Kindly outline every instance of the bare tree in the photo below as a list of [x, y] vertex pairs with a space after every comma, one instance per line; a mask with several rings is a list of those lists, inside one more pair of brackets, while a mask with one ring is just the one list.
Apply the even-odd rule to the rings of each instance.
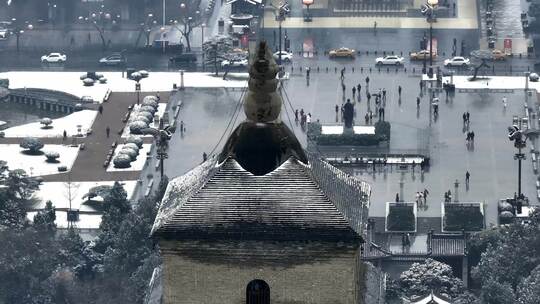
[[190, 36], [194, 28], [199, 27], [203, 23], [203, 19], [200, 12], [199, 8], [200, 4], [200, 0], [187, 0], [180, 4], [180, 11], [179, 20], [170, 20], [171, 25], [180, 31], [186, 42], [186, 51], [189, 52], [191, 51]]

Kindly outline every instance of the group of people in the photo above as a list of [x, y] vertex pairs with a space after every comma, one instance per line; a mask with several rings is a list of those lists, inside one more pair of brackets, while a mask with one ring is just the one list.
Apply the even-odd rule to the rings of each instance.
[[311, 121], [311, 114], [309, 113], [305, 113], [304, 109], [303, 108], [299, 111], [297, 108], [295, 111], [295, 122], [299, 122], [300, 120], [300, 125], [303, 127], [305, 127], [307, 123], [310, 123]]
[[415, 200], [418, 206], [419, 207], [428, 205], [427, 204], [427, 197], [429, 193], [430, 192], [426, 189], [425, 189], [422, 191], [416, 192], [415, 196]]

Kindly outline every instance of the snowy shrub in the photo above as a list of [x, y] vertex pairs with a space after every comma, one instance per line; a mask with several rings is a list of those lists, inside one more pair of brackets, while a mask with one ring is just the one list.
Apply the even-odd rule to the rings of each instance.
[[83, 85], [86, 86], [93, 86], [95, 81], [93, 79], [89, 78], [85, 78], [84, 80], [83, 78]]
[[145, 97], [145, 98], [142, 103], [143, 106], [150, 106], [154, 108], [156, 108], [158, 107], [158, 103], [157, 100], [153, 99], [147, 99], [147, 97], [151, 97], [149, 96]]
[[41, 128], [46, 129], [53, 128], [50, 125], [54, 122], [49, 118], [45, 117], [40, 120], [40, 124], [41, 124], [44, 126]]
[[131, 161], [137, 160], [136, 159], [138, 155], [139, 154], [137, 150], [127, 147], [126, 148], [122, 148], [119, 152], [119, 156], [120, 154], [129, 156]]
[[58, 152], [54, 151], [47, 151], [46, 153], [45, 151], [46, 161], [50, 163], [54, 163], [58, 162], [57, 160], [60, 156], [60, 154]]
[[67, 170], [67, 166], [63, 165], [62, 166], [58, 166], [58, 168], [57, 168], [59, 172], [66, 172]]
[[141, 137], [137, 136], [131, 136], [127, 138], [125, 142], [128, 143], [134, 143], [140, 148], [142, 147], [143, 143], [143, 139]]
[[156, 112], [156, 108], [151, 106], [145, 105], [143, 105], [139, 110], [139, 112], [149, 112], [153, 114]]
[[147, 129], [149, 125], [142, 121], [135, 121], [131, 123], [130, 124], [130, 133], [133, 134], [142, 134], [144, 129]]
[[123, 154], [118, 154], [113, 160], [114, 167], [117, 168], [129, 168], [130, 166], [131, 161], [132, 161], [129, 155]]
[[26, 150], [30, 154], [39, 154], [40, 150], [44, 147], [44, 144], [39, 139], [31, 137], [25, 137], [20, 144], [20, 147]]
[[121, 148], [125, 148], [125, 147], [134, 149], [135, 150], [138, 152], [140, 148], [139, 147], [137, 144], [133, 143], [127, 143]]
[[[149, 124], [152, 122], [152, 119], [147, 116], [143, 115], [142, 115], [135, 117], [136, 118], [132, 121], [142, 121], [148, 125]], [[147, 113], [149, 112], [144, 112]]]

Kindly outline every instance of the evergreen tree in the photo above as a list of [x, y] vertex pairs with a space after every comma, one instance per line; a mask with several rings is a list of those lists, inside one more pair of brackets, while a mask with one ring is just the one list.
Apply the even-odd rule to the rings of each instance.
[[39, 211], [34, 217], [33, 221], [33, 225], [35, 229], [41, 232], [50, 233], [54, 233], [56, 230], [56, 225], [55, 221], [56, 219], [55, 208], [51, 201], [47, 201], [44, 209]]
[[131, 205], [127, 198], [127, 194], [120, 183], [116, 182], [104, 197], [102, 220], [100, 224], [100, 233], [96, 241], [95, 250], [100, 253], [104, 254], [108, 247], [114, 243], [114, 238], [127, 214], [131, 211]]
[[29, 203], [29, 200], [32, 195], [39, 187], [38, 181], [34, 178], [27, 176], [25, 171], [20, 169], [10, 171], [4, 162], [0, 162], [0, 230], [7, 228], [16, 229], [24, 228], [27, 224], [25, 205]]

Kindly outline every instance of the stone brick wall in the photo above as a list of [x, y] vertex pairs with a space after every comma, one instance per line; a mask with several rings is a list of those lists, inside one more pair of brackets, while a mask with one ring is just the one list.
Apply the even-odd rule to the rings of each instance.
[[358, 247], [354, 245], [311, 243], [295, 243], [233, 242], [228, 243], [180, 242], [160, 241], [163, 263], [164, 303], [207, 304], [245, 304], [246, 285], [253, 279], [264, 279], [270, 286], [272, 304], [299, 304], [303, 303], [322, 304], [354, 304], [363, 303], [363, 294], [358, 289], [358, 280], [364, 278], [363, 271], [357, 268], [363, 263], [357, 263]]

